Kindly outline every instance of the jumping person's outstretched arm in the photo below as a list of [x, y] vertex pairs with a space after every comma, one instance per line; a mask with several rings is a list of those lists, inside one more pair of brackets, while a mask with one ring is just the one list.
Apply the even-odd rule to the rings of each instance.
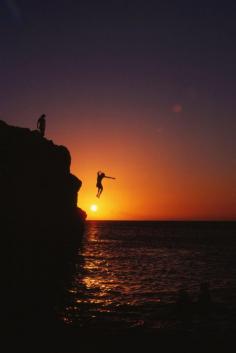
[[105, 176], [105, 178], [116, 179], [115, 177]]

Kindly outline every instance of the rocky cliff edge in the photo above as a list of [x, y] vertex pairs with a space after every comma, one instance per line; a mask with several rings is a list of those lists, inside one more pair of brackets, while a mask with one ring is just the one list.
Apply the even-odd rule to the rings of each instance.
[[41, 328], [55, 321], [70, 284], [75, 268], [76, 258], [83, 234], [86, 213], [77, 207], [77, 195], [82, 183], [78, 178], [70, 173], [71, 156], [66, 147], [56, 145], [51, 141], [41, 136], [38, 131], [32, 131], [28, 129], [10, 126], [0, 120], [0, 221], [1, 243], [1, 282], [4, 306], [1, 312], [1, 316], [7, 331], [11, 333], [15, 329], [19, 331], [19, 327], [37, 326]]

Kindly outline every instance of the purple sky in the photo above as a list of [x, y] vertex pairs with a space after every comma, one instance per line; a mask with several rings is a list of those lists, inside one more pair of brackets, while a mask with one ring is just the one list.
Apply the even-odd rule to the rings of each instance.
[[[229, 202], [230, 214], [236, 216], [235, 203], [236, 194], [233, 181], [236, 176], [236, 98], [236, 42], [236, 6], [235, 2], [165, 1], [70, 1], [7, 0], [1, 1], [0, 24], [0, 82], [1, 86], [0, 105], [0, 118], [11, 124], [28, 127], [34, 130], [38, 116], [44, 113], [48, 116], [48, 128], [52, 139], [69, 147], [76, 162], [80, 160], [81, 169], [74, 167], [75, 171], [86, 175], [87, 171], [81, 157], [76, 156], [75, 130], [80, 141], [80, 152], [85, 156], [96, 136], [108, 137], [112, 134], [130, 134], [124, 141], [135, 144], [135, 138], [145, 133], [135, 153], [142, 154], [138, 149], [146, 150], [146, 155], [152, 153], [151, 149], [174, 150], [173, 141], [179, 146], [179, 155], [168, 154], [179, 178], [185, 178], [178, 169], [189, 163], [206, 169], [210, 168], [212, 177], [221, 175], [224, 183], [229, 179], [231, 198]], [[112, 140], [118, 141], [116, 136], [108, 142], [113, 150]], [[154, 164], [154, 160], [150, 164], [150, 174]], [[87, 136], [89, 130], [91, 134], [91, 139]]]

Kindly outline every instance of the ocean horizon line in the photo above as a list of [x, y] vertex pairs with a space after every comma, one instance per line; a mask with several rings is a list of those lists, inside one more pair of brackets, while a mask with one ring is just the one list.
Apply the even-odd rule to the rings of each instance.
[[86, 222], [217, 222], [228, 222], [233, 223], [231, 222], [236, 222], [236, 219], [218, 219], [220, 220], [212, 219], [87, 219]]

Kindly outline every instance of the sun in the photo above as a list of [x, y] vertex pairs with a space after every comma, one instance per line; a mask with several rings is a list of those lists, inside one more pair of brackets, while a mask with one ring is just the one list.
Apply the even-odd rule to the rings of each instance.
[[97, 205], [93, 204], [90, 206], [91, 211], [96, 212], [98, 208]]

